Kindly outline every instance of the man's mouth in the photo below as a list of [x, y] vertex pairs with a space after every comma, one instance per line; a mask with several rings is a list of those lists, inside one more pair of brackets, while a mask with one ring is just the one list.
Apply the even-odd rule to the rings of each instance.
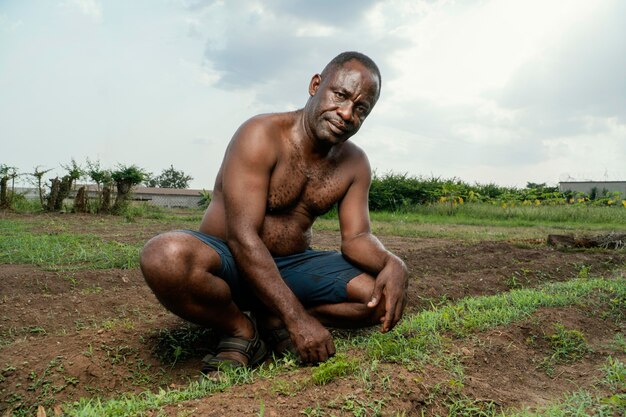
[[348, 130], [345, 124], [340, 124], [332, 120], [328, 120], [329, 125], [331, 130], [334, 134], [340, 135], [344, 135], [347, 131]]

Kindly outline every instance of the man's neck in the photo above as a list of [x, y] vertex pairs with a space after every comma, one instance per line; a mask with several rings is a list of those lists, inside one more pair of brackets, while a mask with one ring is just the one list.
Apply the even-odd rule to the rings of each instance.
[[308, 127], [306, 120], [304, 109], [300, 109], [298, 112], [299, 121], [298, 126], [298, 140], [304, 154], [303, 157], [310, 159], [322, 159], [328, 156], [336, 145], [329, 144], [318, 139]]

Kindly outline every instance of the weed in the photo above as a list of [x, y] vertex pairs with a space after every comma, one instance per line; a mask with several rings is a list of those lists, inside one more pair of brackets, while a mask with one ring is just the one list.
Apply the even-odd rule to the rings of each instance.
[[551, 348], [551, 355], [545, 358], [540, 365], [550, 376], [554, 371], [554, 365], [573, 362], [581, 358], [587, 353], [591, 351], [582, 332], [565, 328], [561, 323], [554, 324], [555, 333], [546, 336]]
[[317, 404], [315, 408], [309, 407], [307, 407], [299, 413], [307, 417], [321, 417], [324, 415], [322, 410], [319, 404]]
[[619, 333], [617, 334], [616, 334], [613, 341], [610, 345], [609, 348], [621, 353], [626, 353], [626, 339], [623, 334]]
[[108, 330], [113, 330], [119, 328], [130, 330], [134, 328], [134, 324], [129, 318], [125, 317], [121, 319], [119, 318], [114, 318], [108, 319], [103, 321], [101, 325], [103, 329]]
[[129, 356], [137, 356], [137, 349], [124, 345], [120, 345], [110, 346], [103, 343], [100, 348], [105, 352], [110, 361], [112, 365], [114, 365], [122, 363], [126, 363]]
[[161, 361], [174, 366], [178, 361], [190, 357], [192, 353], [196, 351], [195, 346], [199, 341], [212, 338], [213, 334], [212, 330], [185, 323], [180, 327], [172, 329], [159, 329], [155, 336], [157, 341], [153, 349], [153, 351]]
[[553, 352], [551, 356], [552, 359], [560, 363], [570, 362], [581, 358], [590, 351], [589, 347], [582, 332], [575, 330], [570, 330], [566, 328], [558, 322], [555, 326], [555, 333], [549, 336], [549, 342]]
[[448, 411], [448, 416], [463, 417], [495, 417], [499, 415], [498, 407], [496, 405], [493, 401], [478, 400], [465, 397], [455, 399], [449, 398], [447, 403]]
[[347, 375], [353, 374], [358, 370], [359, 366], [357, 359], [348, 359], [346, 355], [340, 354], [321, 364], [317, 367], [313, 369], [311, 379], [317, 385], [324, 385], [340, 377]]
[[614, 359], [613, 357], [609, 356], [605, 365], [601, 369], [604, 374], [604, 382], [615, 390], [626, 390], [626, 365], [618, 359]]
[[294, 396], [299, 389], [299, 387], [295, 386], [291, 383], [283, 379], [274, 380], [270, 389], [274, 394], [286, 396]]
[[29, 328], [28, 327], [28, 332], [32, 334], [43, 334], [45, 335], [47, 333], [45, 329], [39, 326], [34, 326]]
[[341, 410], [351, 412], [353, 416], [357, 417], [374, 416], [382, 416], [382, 409], [385, 403], [384, 400], [376, 399], [369, 402], [366, 402], [357, 398], [353, 395], [349, 395], [345, 397], [345, 398], [341, 406]]

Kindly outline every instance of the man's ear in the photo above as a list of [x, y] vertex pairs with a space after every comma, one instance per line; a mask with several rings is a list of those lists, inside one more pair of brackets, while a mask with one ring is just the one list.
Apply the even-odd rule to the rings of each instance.
[[309, 88], [309, 92], [310, 96], [314, 96], [316, 93], [321, 83], [321, 78], [320, 74], [315, 74], [312, 78], [310, 82]]

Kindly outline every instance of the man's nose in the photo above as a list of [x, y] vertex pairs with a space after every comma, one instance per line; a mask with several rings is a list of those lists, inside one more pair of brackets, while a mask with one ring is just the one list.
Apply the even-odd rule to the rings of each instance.
[[352, 119], [353, 109], [353, 104], [349, 101], [347, 101], [343, 103], [338, 107], [337, 112], [344, 121], [349, 121]]

